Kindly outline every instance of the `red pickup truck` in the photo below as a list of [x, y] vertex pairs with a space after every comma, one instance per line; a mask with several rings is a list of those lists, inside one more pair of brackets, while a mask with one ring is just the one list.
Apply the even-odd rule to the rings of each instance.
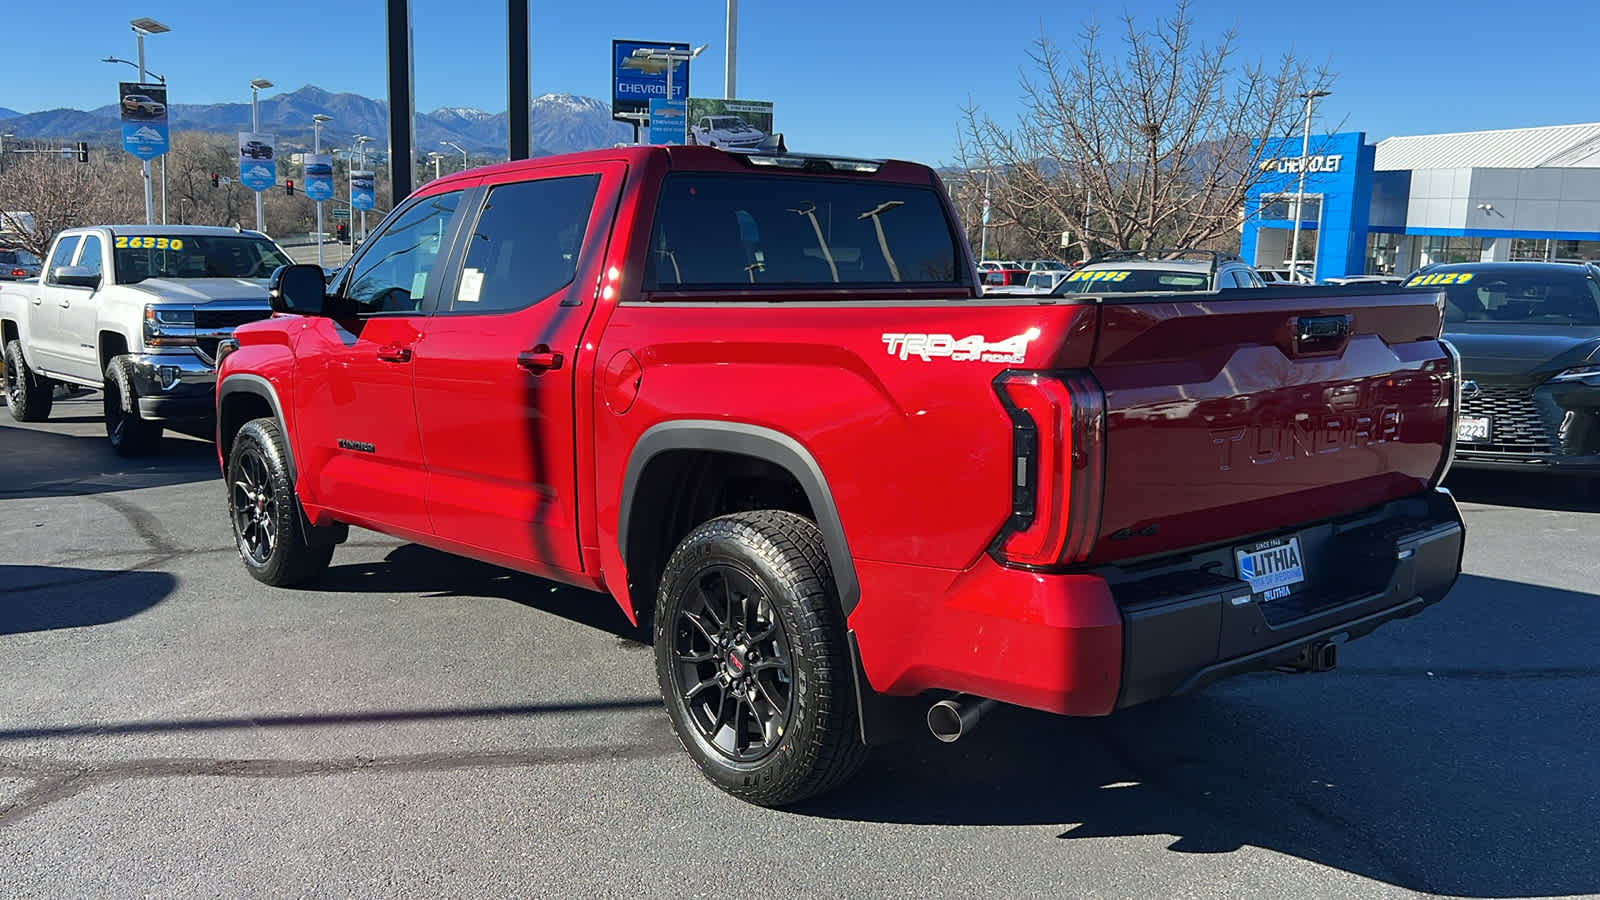
[[271, 585], [305, 584], [320, 575], [351, 524], [609, 594], [633, 622], [651, 630], [666, 710], [687, 751], [714, 783], [756, 804], [788, 804], [838, 785], [912, 708], [942, 738], [955, 739], [995, 700], [1073, 716], [1098, 716], [1251, 669], [1328, 669], [1337, 644], [1442, 599], [1458, 576], [1464, 531], [1452, 497], [1437, 486], [1451, 462], [1458, 389], [1452, 350], [1440, 340], [1441, 298], [1425, 292], [1338, 288], [984, 298], [952, 207], [932, 169], [906, 162], [734, 153], [703, 147], [628, 147], [479, 168], [428, 183], [393, 212], [329, 286], [316, 266], [284, 266], [272, 278], [273, 318], [240, 327], [219, 352], [218, 441], [238, 548], [250, 574]]

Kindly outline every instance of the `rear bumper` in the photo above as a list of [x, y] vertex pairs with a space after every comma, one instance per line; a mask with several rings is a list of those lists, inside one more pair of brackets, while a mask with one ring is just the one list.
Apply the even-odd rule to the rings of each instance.
[[1295, 528], [1305, 557], [1309, 589], [1277, 602], [1256, 603], [1247, 584], [1233, 577], [1232, 546], [1217, 547], [1129, 567], [1070, 574], [1043, 574], [1004, 568], [985, 557], [969, 571], [938, 578], [925, 569], [858, 563], [863, 599], [850, 618], [864, 673], [875, 692], [904, 696], [931, 690], [957, 691], [1062, 714], [1090, 716], [1199, 688], [1234, 674], [1287, 664], [1310, 644], [1361, 637], [1386, 622], [1414, 614], [1445, 596], [1459, 575], [1465, 528], [1448, 492], [1432, 491], [1337, 520]]

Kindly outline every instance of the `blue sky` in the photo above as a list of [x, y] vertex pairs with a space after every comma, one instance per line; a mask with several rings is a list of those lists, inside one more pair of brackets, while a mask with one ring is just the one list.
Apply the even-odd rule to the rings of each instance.
[[[952, 156], [960, 107], [970, 98], [999, 117], [1014, 119], [1019, 107], [1018, 74], [1031, 41], [1043, 30], [1059, 41], [1070, 41], [1091, 15], [1114, 27], [1124, 9], [1143, 19], [1171, 12], [1171, 3], [1142, 0], [1096, 5], [1030, 0], [983, 4], [933, 0], [810, 0], [800, 4], [745, 1], [739, 15], [738, 94], [775, 102], [777, 125], [794, 148], [944, 162]], [[1329, 63], [1338, 74], [1334, 95], [1320, 106], [1318, 128], [1338, 126], [1382, 136], [1600, 120], [1593, 84], [1595, 0], [1552, 0], [1527, 10], [1474, 0], [1441, 5], [1357, 0], [1315, 4], [1270, 0], [1194, 0], [1200, 33], [1209, 38], [1234, 25], [1247, 55], [1273, 57], [1285, 51]], [[97, 62], [108, 54], [132, 59], [136, 45], [127, 18], [150, 15], [174, 30], [146, 39], [147, 65], [167, 77], [175, 104], [248, 100], [248, 80], [266, 76], [286, 91], [305, 85], [384, 97], [383, 3], [294, 0], [239, 6], [206, 0], [79, 0], [68, 8], [28, 3], [8, 4], [0, 106], [27, 112], [64, 106], [90, 108], [115, 101], [115, 82], [134, 73], [131, 68]], [[533, 93], [568, 92], [609, 99], [611, 38], [709, 43], [692, 72], [693, 95], [722, 95], [725, 0], [615, 1], [589, 5], [532, 3]], [[464, 106], [500, 112], [505, 105], [503, 3], [478, 0], [412, 1], [417, 108]]]

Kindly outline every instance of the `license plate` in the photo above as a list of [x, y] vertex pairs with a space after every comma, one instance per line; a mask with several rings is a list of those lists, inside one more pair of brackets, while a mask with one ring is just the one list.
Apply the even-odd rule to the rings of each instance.
[[1492, 422], [1490, 417], [1463, 416], [1458, 419], [1457, 430], [1457, 440], [1463, 442], [1471, 442], [1483, 443], [1491, 441]]
[[1286, 539], [1268, 541], [1235, 550], [1239, 578], [1250, 584], [1253, 594], [1260, 603], [1287, 596], [1305, 580], [1303, 560], [1297, 536]]

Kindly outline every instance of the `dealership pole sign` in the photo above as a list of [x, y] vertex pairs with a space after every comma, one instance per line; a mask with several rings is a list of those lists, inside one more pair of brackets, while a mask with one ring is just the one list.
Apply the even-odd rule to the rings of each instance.
[[371, 171], [350, 171], [350, 200], [352, 209], [363, 210], [373, 209], [375, 203], [375, 173]]
[[[673, 62], [634, 55], [637, 50], [680, 50], [686, 53], [691, 49], [686, 42], [655, 42], [624, 40], [613, 40], [613, 118], [641, 117], [649, 114], [651, 99], [665, 99], [683, 102], [689, 95], [689, 66], [687, 60]], [[668, 66], [672, 66], [671, 97], [668, 97]]]
[[304, 193], [307, 198], [317, 202], [329, 200], [334, 195], [332, 158], [331, 154], [304, 154]]
[[250, 189], [259, 193], [276, 185], [275, 135], [241, 131], [238, 135], [240, 182]]
[[167, 87], [163, 84], [144, 84], [132, 82], [119, 82], [119, 106], [124, 150], [143, 160], [149, 161], [166, 153], [169, 147], [169, 134], [167, 100]]

